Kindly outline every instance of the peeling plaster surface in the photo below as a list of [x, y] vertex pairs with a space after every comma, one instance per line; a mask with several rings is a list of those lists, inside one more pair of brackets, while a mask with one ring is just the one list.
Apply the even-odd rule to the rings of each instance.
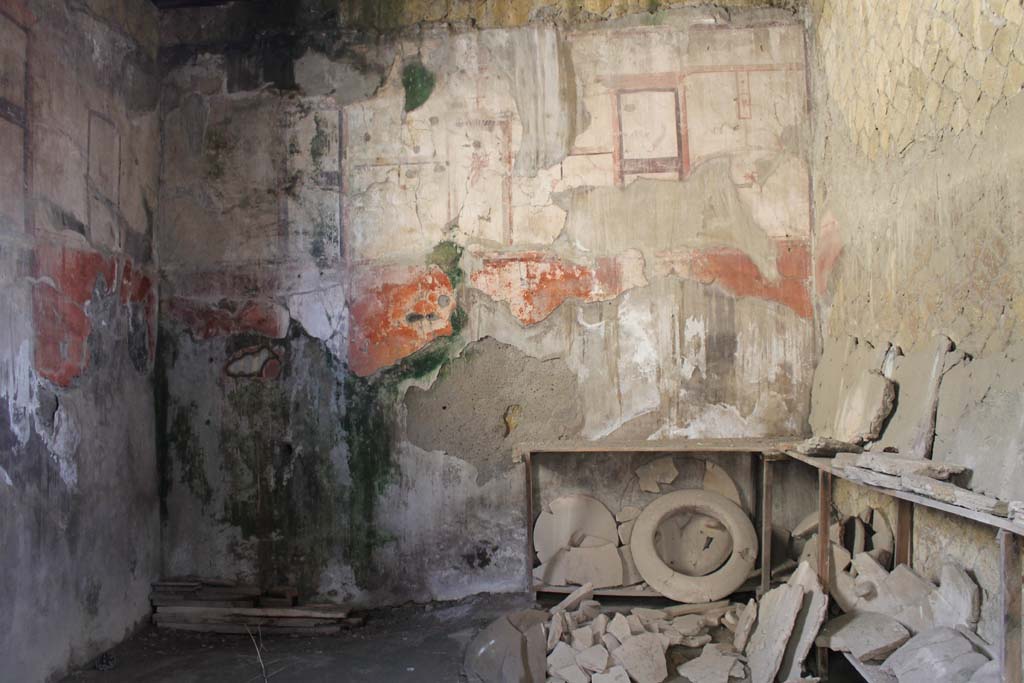
[[0, 680], [51, 681], [108, 649], [149, 618], [149, 584], [160, 574], [159, 517], [154, 409], [152, 382], [157, 338], [158, 276], [152, 252], [157, 186], [159, 138], [156, 65], [156, 10], [147, 2], [124, 0], [83, 5], [62, 0], [1, 0], [0, 5], [0, 150], [0, 454]]
[[[166, 423], [173, 429], [166, 453], [165, 529], [200, 529], [193, 544], [177, 531], [164, 541], [173, 569], [300, 582], [302, 594], [371, 605], [522, 587], [522, 474], [510, 458], [513, 444], [526, 439], [794, 434], [805, 432], [813, 351], [807, 147], [807, 100], [802, 26], [786, 11], [680, 11], [587, 26], [540, 21], [518, 30], [431, 27], [369, 43], [341, 37], [327, 50], [323, 33], [293, 33], [295, 61], [283, 69], [269, 50], [240, 40], [227, 17], [240, 8], [172, 11], [185, 22], [164, 21], [163, 157], [159, 241], [161, 252]], [[264, 495], [254, 525], [229, 511], [250, 509], [254, 490], [289, 487], [291, 457], [320, 473], [310, 495], [337, 515], [315, 515], [289, 539], [325, 551], [296, 562], [281, 539], [285, 498]], [[248, 425], [271, 425], [261, 479], [248, 485], [224, 469], [252, 449], [234, 435]], [[403, 69], [415, 62], [434, 82], [425, 100], [407, 112]], [[286, 310], [291, 325], [252, 323], [282, 317], [242, 315], [253, 302]], [[298, 425], [300, 398], [315, 386], [317, 424]], [[273, 354], [280, 364], [272, 378], [264, 371]], [[242, 401], [241, 390], [265, 399]]]

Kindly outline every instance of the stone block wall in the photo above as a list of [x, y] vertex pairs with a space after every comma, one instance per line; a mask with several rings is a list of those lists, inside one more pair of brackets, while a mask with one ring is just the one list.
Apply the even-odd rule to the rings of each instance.
[[156, 348], [158, 283], [152, 251], [156, 208], [159, 147], [156, 70], [157, 20], [155, 8], [142, 0], [72, 2], [3, 0], [0, 8], [0, 488], [0, 679], [41, 680], [88, 660], [125, 637], [149, 616], [149, 582], [159, 575], [160, 555], [152, 376]]
[[349, 29], [344, 7], [337, 29], [310, 31], [307, 2], [283, 26], [247, 42], [245, 27], [255, 25], [239, 5], [163, 14], [162, 166], [159, 229], [162, 283], [160, 370], [161, 422], [170, 431], [163, 452], [165, 568], [272, 582], [295, 581], [303, 593], [363, 604], [454, 598], [480, 591], [516, 590], [524, 586], [525, 506], [521, 467], [511, 459], [515, 443], [538, 440], [790, 434], [804, 432], [814, 348], [811, 283], [808, 107], [802, 23], [788, 10], [647, 12], [591, 25], [542, 19], [520, 28], [427, 25], [375, 40]]

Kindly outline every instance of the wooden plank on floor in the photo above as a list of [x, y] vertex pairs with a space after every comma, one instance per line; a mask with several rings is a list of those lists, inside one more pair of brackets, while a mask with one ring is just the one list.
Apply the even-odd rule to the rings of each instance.
[[156, 595], [152, 595], [150, 599], [151, 604], [155, 607], [182, 606], [183, 607], [195, 607], [250, 608], [255, 607], [253, 599], [241, 600], [206, 600], [186, 599]]
[[296, 628], [273, 626], [251, 626], [232, 624], [205, 624], [183, 623], [160, 623], [157, 628], [197, 632], [228, 634], [253, 635], [258, 633], [262, 635], [288, 635], [321, 636], [337, 635], [349, 627], [342, 625], [337, 625], [301, 628]]
[[216, 624], [231, 624], [257, 626], [280, 626], [292, 628], [306, 628], [311, 627], [337, 625], [340, 620], [334, 619], [290, 618], [258, 617], [246, 617], [234, 615], [212, 616], [177, 614], [163, 614], [159, 613], [153, 614], [153, 623], [159, 625], [171, 623]]
[[349, 610], [344, 608], [283, 608], [227, 607], [166, 606], [158, 608], [158, 613], [167, 614], [199, 615], [212, 616], [232, 616], [290, 618], [304, 618], [302, 617], [329, 619], [339, 619], [348, 617]]

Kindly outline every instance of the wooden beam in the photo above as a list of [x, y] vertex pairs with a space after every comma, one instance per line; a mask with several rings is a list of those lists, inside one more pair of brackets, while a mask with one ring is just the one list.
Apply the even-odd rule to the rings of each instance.
[[762, 596], [771, 589], [772, 549], [772, 518], [773, 496], [773, 474], [774, 466], [772, 461], [762, 457], [761, 498], [761, 577], [760, 592]]
[[902, 563], [912, 567], [912, 551], [914, 504], [906, 500], [897, 499], [896, 503], [897, 507], [894, 534], [894, 567]]
[[1022, 657], [1021, 602], [1022, 579], [1021, 550], [1022, 546], [1020, 537], [1006, 530], [1000, 530], [998, 534], [1000, 553], [1000, 603], [1002, 618], [1002, 630], [999, 641], [999, 655], [1001, 666], [1001, 683], [1022, 683]]
[[[832, 474], [825, 470], [819, 470], [818, 483], [818, 556], [817, 561], [819, 581], [825, 594], [828, 595], [830, 590], [830, 579], [831, 539], [830, 535], [831, 515]], [[829, 652], [828, 648], [818, 646], [816, 650], [817, 674], [823, 680], [828, 680], [828, 660]]]

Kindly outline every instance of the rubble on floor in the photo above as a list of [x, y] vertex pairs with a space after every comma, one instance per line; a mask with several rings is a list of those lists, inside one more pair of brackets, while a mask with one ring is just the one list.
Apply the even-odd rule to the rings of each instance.
[[227, 634], [244, 634], [253, 633], [285, 635], [336, 635], [342, 631], [363, 624], [362, 618], [351, 616], [349, 609], [332, 604], [297, 604], [298, 591], [294, 587], [281, 586], [263, 590], [256, 586], [238, 585], [228, 580], [187, 577], [162, 580], [153, 583], [150, 599], [155, 611], [151, 619], [158, 628]]

